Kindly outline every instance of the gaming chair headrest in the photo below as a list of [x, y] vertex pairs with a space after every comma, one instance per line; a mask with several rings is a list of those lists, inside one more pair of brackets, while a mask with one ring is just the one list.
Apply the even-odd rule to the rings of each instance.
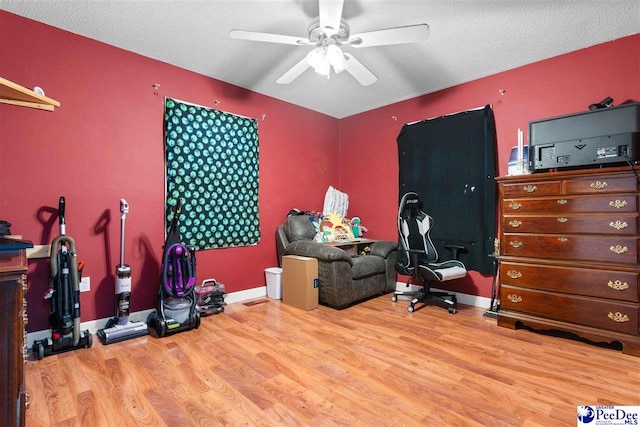
[[419, 198], [418, 194], [414, 192], [408, 192], [404, 194], [401, 200], [399, 210], [399, 216], [401, 216], [403, 212], [407, 211], [411, 211], [418, 212], [422, 210], [422, 203]]

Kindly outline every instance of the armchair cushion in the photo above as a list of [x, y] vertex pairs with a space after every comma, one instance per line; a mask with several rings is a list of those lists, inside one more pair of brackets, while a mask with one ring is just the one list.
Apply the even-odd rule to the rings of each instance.
[[353, 279], [360, 279], [378, 274], [385, 274], [385, 265], [384, 258], [373, 255], [365, 255], [363, 256], [357, 256], [352, 258], [352, 262], [353, 266], [352, 271], [352, 275]]
[[375, 255], [386, 259], [392, 252], [396, 251], [397, 247], [398, 246], [396, 242], [386, 241], [377, 241], [370, 245], [371, 252], [370, 253], [371, 255]]

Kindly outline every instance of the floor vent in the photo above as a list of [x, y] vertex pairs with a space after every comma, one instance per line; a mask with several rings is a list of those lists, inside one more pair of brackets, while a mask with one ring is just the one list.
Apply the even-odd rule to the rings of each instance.
[[251, 306], [259, 304], [268, 302], [268, 299], [258, 299], [260, 300], [255, 300], [244, 302], [242, 303], [246, 306]]

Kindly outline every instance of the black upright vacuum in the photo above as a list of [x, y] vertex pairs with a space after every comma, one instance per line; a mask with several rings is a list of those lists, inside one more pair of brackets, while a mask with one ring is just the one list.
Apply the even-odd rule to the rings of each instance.
[[124, 243], [125, 239], [125, 224], [126, 216], [129, 211], [129, 206], [125, 199], [120, 199], [121, 225], [120, 248], [120, 262], [116, 267], [116, 316], [108, 321], [104, 329], [97, 330], [97, 335], [105, 345], [130, 339], [150, 334], [145, 322], [129, 322], [131, 289], [131, 267], [125, 263], [124, 255], [125, 251]]
[[54, 239], [51, 245], [50, 270], [50, 287], [44, 297], [49, 301], [50, 311], [49, 319], [52, 331], [50, 338], [34, 341], [32, 349], [39, 360], [47, 356], [81, 348], [89, 348], [92, 344], [92, 336], [89, 330], [80, 331], [80, 295], [79, 287], [81, 271], [78, 265], [75, 240], [65, 234], [65, 197], [60, 197], [59, 201], [58, 212], [60, 228], [60, 235]]

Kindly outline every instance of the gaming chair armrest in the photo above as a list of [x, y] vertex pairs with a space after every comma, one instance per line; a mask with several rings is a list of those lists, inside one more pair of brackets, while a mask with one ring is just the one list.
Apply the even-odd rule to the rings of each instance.
[[284, 255], [294, 255], [310, 257], [329, 262], [338, 261], [344, 261], [353, 266], [353, 262], [350, 256], [343, 250], [339, 248], [310, 241], [299, 240], [291, 243], [285, 248]]
[[396, 250], [398, 246], [396, 242], [386, 241], [378, 241], [371, 244], [370, 247], [371, 251], [370, 254], [378, 256], [384, 258], [384, 259], [388, 258], [390, 254]]
[[[425, 250], [407, 249], [398, 249], [404, 252], [408, 253], [408, 255], [411, 259], [410, 265], [415, 266], [419, 265], [418, 256], [421, 254], [426, 254]], [[403, 274], [409, 273], [410, 277], [418, 278], [418, 268], [413, 268], [400, 273]]]
[[459, 254], [466, 251], [466, 247], [461, 245], [445, 245], [445, 248], [450, 249], [452, 252], [453, 257], [452, 258], [456, 260], [459, 260]]

